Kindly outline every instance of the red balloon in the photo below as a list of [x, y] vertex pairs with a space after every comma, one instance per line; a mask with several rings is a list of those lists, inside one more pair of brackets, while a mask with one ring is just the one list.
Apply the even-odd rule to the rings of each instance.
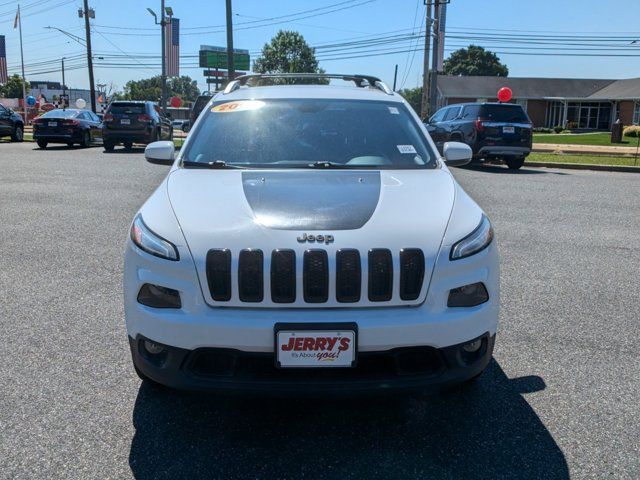
[[170, 100], [170, 105], [175, 108], [177, 108], [181, 106], [182, 102], [182, 100], [178, 97], [172, 97]]
[[511, 100], [512, 96], [512, 90], [508, 87], [503, 87], [499, 89], [497, 97], [500, 102], [508, 102]]

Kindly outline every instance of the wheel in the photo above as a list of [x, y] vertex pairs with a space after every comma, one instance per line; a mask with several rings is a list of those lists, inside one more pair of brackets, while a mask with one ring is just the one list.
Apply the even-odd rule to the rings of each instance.
[[37, 140], [37, 144], [40, 149], [46, 149], [48, 142], [43, 140]]
[[83, 134], [81, 145], [84, 148], [89, 148], [91, 145], [91, 137], [89, 131], [85, 131]]
[[115, 145], [113, 143], [104, 141], [104, 150], [107, 152], [113, 152], [114, 150]]
[[126, 150], [131, 150], [133, 145], [133, 143], [131, 142], [124, 142], [124, 146]]
[[151, 379], [147, 376], [140, 370], [134, 364], [134, 368], [137, 375], [142, 381], [143, 382], [155, 389], [161, 389], [165, 386]]
[[523, 166], [525, 159], [524, 157], [511, 157], [505, 159], [505, 163], [506, 163], [509, 169], [514, 170], [520, 169]]
[[73, 142], [68, 142], [67, 145], [69, 148], [73, 148], [74, 144]]
[[11, 136], [11, 140], [14, 142], [23, 142], [24, 137], [24, 133], [23, 126], [18, 124], [19, 125], [16, 125], [13, 132]]

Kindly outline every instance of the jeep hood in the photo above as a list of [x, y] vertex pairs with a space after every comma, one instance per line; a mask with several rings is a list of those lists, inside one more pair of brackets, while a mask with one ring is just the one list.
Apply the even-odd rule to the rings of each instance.
[[[431, 275], [454, 203], [455, 184], [447, 169], [359, 171], [333, 170], [223, 170], [177, 169], [170, 174], [167, 183], [168, 196], [195, 263], [205, 299], [212, 305], [239, 306], [257, 306], [239, 302], [234, 294], [230, 302], [215, 302], [209, 294], [206, 272], [206, 254], [211, 249], [228, 248], [232, 254], [232, 285], [237, 285], [237, 258], [241, 249], [260, 249], [264, 252], [265, 300], [261, 306], [294, 307], [317, 307], [322, 305], [308, 305], [299, 300], [291, 304], [271, 304], [268, 292], [270, 255], [274, 249], [294, 249], [300, 266], [305, 249], [320, 248], [327, 251], [331, 266], [336, 250], [343, 248], [359, 248], [365, 272], [367, 251], [372, 248], [388, 248], [394, 256], [394, 286], [398, 284], [398, 253], [403, 248], [421, 248], [425, 255], [425, 278], [422, 295], [415, 303], [397, 300], [397, 304], [420, 303], [424, 300]], [[334, 236], [331, 244], [311, 242], [301, 243], [296, 239], [304, 234]], [[365, 291], [362, 301], [352, 306], [391, 306], [395, 301], [369, 304]]]

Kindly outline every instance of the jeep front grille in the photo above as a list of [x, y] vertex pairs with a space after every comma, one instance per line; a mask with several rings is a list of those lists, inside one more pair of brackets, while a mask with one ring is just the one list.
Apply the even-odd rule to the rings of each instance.
[[[364, 265], [361, 252], [356, 249], [346, 248], [335, 251], [335, 260], [331, 259], [325, 249], [306, 249], [299, 257], [293, 249], [275, 249], [268, 255], [266, 265], [263, 251], [256, 249], [243, 249], [236, 254], [227, 249], [212, 249], [206, 255], [206, 276], [211, 297], [216, 302], [268, 303], [301, 305], [301, 300], [306, 304], [321, 304], [333, 301], [345, 304], [366, 304], [388, 302], [394, 299], [405, 302], [416, 301], [422, 293], [425, 273], [425, 256], [421, 249], [407, 248], [400, 250], [394, 260], [394, 255], [389, 249], [377, 248], [367, 250]], [[400, 269], [394, 273], [394, 266]]]

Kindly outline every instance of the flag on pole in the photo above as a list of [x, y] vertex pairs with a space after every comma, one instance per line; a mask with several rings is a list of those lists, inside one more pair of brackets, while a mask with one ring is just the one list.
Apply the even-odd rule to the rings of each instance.
[[19, 6], [15, 16], [14, 22], [13, 29], [16, 29], [18, 26], [19, 21], [20, 17], [20, 11]]
[[165, 39], [166, 71], [167, 77], [179, 77], [179, 59], [180, 55], [179, 50], [179, 19], [175, 18], [171, 18], [170, 22], [165, 25]]
[[6, 54], [6, 45], [5, 36], [0, 35], [0, 84], [5, 84], [8, 80], [8, 76]]

